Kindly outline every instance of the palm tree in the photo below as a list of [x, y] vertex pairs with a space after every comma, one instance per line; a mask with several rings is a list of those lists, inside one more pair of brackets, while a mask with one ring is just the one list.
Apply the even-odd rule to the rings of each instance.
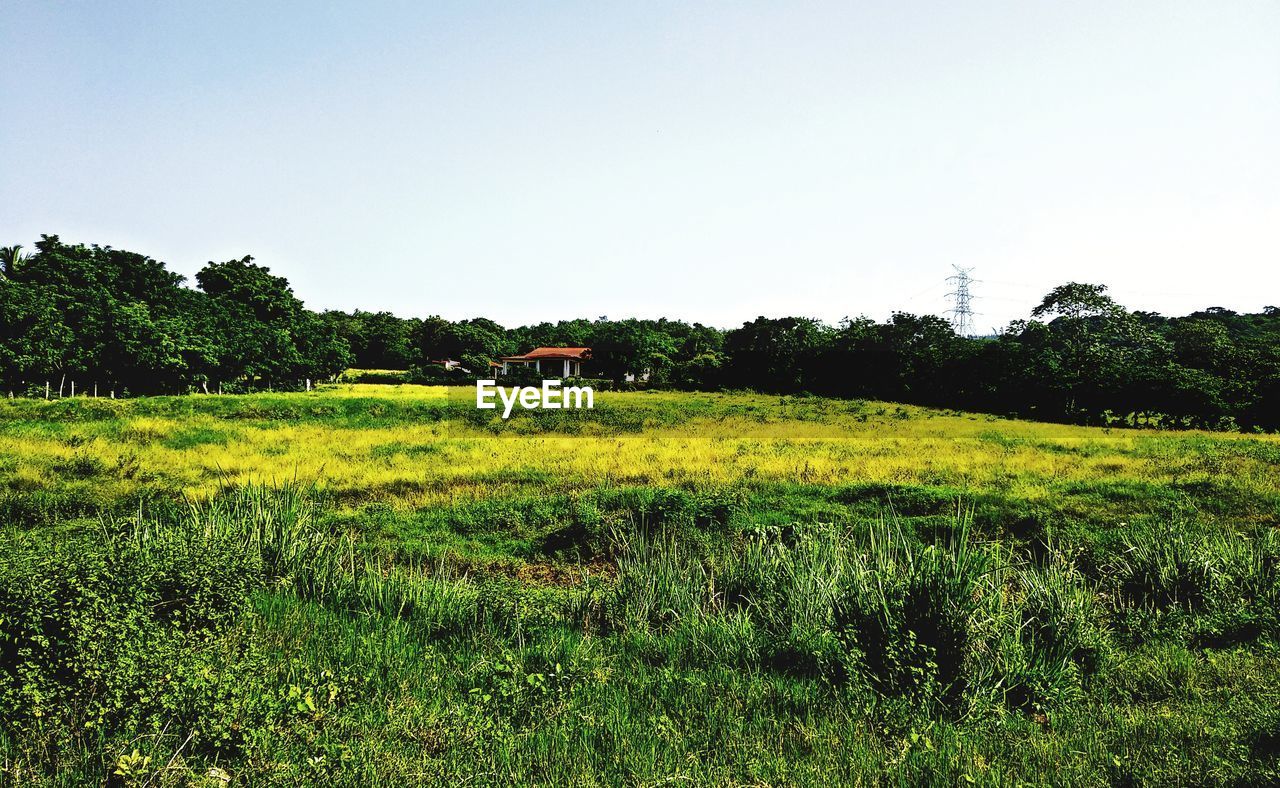
[[0, 279], [12, 279], [16, 271], [27, 258], [28, 260], [28, 255], [22, 253], [22, 245], [15, 245], [13, 246], [0, 248]]

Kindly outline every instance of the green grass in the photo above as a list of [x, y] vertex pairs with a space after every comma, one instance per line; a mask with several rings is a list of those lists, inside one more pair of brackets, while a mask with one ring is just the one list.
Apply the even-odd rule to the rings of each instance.
[[0, 417], [0, 515], [0, 756], [0, 782], [55, 785], [522, 784], [1265, 784], [1280, 781], [1280, 572], [1275, 439], [1038, 425], [882, 404], [730, 395], [617, 394], [606, 410], [574, 420], [527, 418], [511, 429], [480, 420], [439, 389], [356, 387], [307, 394], [10, 404]]

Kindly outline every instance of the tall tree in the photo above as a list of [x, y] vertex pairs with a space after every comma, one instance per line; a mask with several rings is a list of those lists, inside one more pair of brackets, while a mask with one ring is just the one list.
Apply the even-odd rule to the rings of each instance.
[[13, 279], [22, 265], [26, 260], [28, 256], [22, 252], [22, 245], [15, 245], [0, 248], [0, 278], [9, 279]]

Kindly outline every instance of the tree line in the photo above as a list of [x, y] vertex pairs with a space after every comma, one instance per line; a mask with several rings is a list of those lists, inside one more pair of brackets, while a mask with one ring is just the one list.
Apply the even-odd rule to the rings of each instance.
[[46, 385], [68, 394], [70, 384], [132, 394], [179, 392], [222, 386], [235, 390], [295, 385], [298, 380], [328, 377], [349, 364], [351, 351], [331, 322], [306, 309], [285, 280], [247, 258], [205, 265], [195, 276], [197, 289], [184, 287], [184, 277], [168, 270], [163, 263], [140, 254], [106, 247], [63, 244], [57, 236], [42, 236], [33, 253], [25, 255], [20, 246], [0, 249], [0, 373], [9, 391], [43, 390]]
[[[194, 289], [162, 263], [134, 252], [62, 242], [57, 236], [43, 236], [29, 255], [19, 247], [0, 248], [0, 383], [12, 394], [69, 394], [69, 384], [128, 395], [293, 388], [335, 376], [347, 368], [409, 370], [409, 378], [431, 383], [487, 375], [489, 361], [540, 346], [591, 346], [590, 376], [615, 381], [638, 375], [647, 385], [699, 390], [750, 389], [764, 392], [881, 399], [1081, 423], [1277, 430], [1280, 426], [1280, 309], [1269, 307], [1254, 315], [1213, 307], [1177, 318], [1126, 309], [1109, 297], [1103, 285], [1068, 283], [1054, 289], [1029, 314], [993, 337], [959, 337], [943, 318], [899, 312], [883, 323], [859, 316], [834, 326], [806, 317], [758, 318], [730, 331], [676, 320], [571, 320], [508, 328], [488, 319], [402, 318], [387, 312], [308, 311], [286, 281], [248, 257], [204, 266], [195, 276]], [[444, 370], [435, 362], [455, 359], [471, 373]]]

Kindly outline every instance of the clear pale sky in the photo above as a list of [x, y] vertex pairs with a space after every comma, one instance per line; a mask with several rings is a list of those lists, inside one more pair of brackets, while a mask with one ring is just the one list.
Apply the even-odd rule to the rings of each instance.
[[489, 316], [505, 324], [578, 317], [669, 316], [729, 327], [759, 315], [886, 316], [893, 310], [941, 312], [951, 264], [975, 267], [979, 329], [1024, 316], [1051, 286], [1070, 280], [1107, 283], [1121, 303], [1174, 315], [1213, 305], [1249, 311], [1280, 302], [1280, 1], [1130, 2], [426, 3], [44, 3], [0, 3], [0, 244], [33, 243], [41, 232], [148, 253], [188, 276], [207, 261], [251, 255], [287, 278], [311, 308], [386, 309], [402, 315]]

